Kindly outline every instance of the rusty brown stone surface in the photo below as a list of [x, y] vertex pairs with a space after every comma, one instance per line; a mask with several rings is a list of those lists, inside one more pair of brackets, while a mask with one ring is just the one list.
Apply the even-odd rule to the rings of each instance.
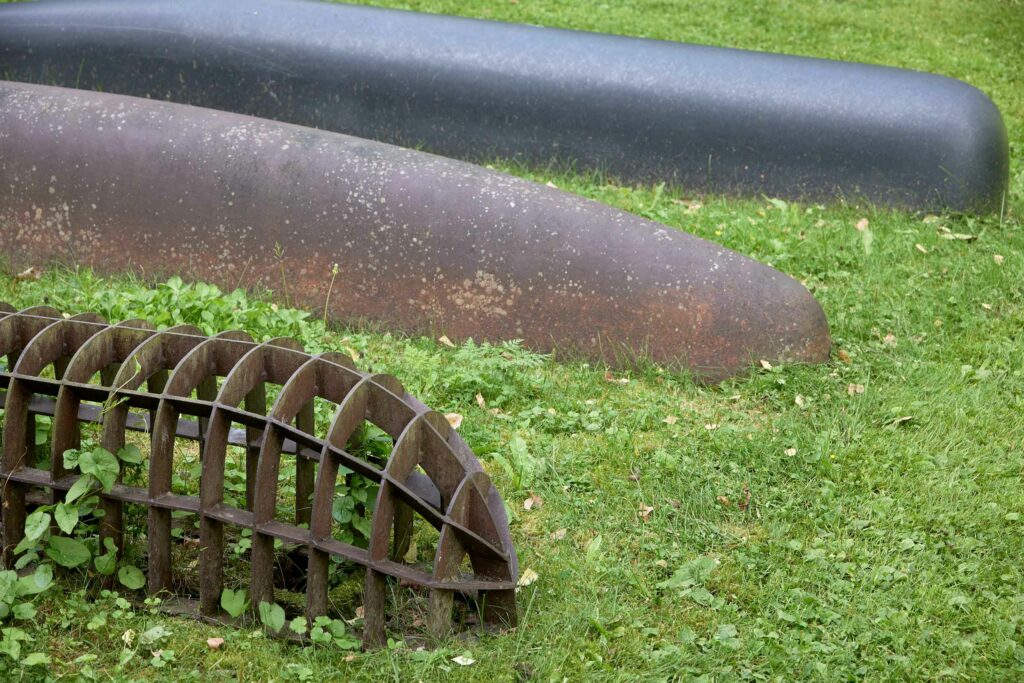
[[176, 274], [230, 288], [260, 286], [283, 290], [282, 273], [292, 302], [322, 309], [337, 265], [328, 313], [338, 320], [375, 322], [397, 330], [480, 340], [523, 339], [528, 347], [627, 365], [640, 356], [689, 369], [699, 378], [717, 382], [760, 361], [822, 362], [828, 358], [831, 338], [823, 311], [808, 291], [793, 278], [716, 244], [580, 197], [462, 162], [353, 137], [234, 114], [136, 98], [26, 84], [0, 83], [0, 247], [12, 268], [58, 261], [88, 266], [104, 273], [132, 271], [151, 279]]

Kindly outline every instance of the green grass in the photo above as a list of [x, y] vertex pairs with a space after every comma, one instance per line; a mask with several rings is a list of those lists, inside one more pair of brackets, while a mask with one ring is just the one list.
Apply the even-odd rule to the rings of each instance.
[[[522, 624], [514, 633], [447, 642], [424, 652], [400, 646], [364, 655], [271, 642], [258, 632], [217, 628], [88, 597], [80, 579], [40, 602], [38, 618], [18, 624], [33, 640], [30, 650], [49, 653], [52, 678], [252, 680], [653, 680], [706, 677], [711, 680], [1012, 679], [1024, 677], [1024, 499], [1021, 495], [1024, 437], [1022, 193], [1024, 6], [1019, 2], [836, 3], [795, 0], [754, 8], [749, 3], [493, 1], [433, 0], [382, 5], [897, 65], [961, 77], [987, 92], [1004, 112], [1012, 147], [1011, 191], [1005, 217], [922, 216], [865, 208], [726, 199], [608, 185], [596, 178], [509, 169], [700, 235], [776, 266], [806, 282], [824, 306], [843, 357], [823, 366], [762, 369], [717, 387], [701, 387], [655, 366], [628, 373], [628, 384], [607, 382], [604, 367], [529, 358], [506, 365], [495, 348], [448, 346], [373, 332], [325, 330], [314, 320], [297, 321], [254, 299], [219, 308], [213, 299], [166, 315], [196, 321], [207, 304], [216, 312], [210, 330], [240, 324], [263, 336], [284, 333], [301, 336], [314, 348], [355, 349], [361, 366], [395, 373], [429, 406], [466, 415], [461, 431], [491, 472], [509, 504], [521, 566], [540, 578], [520, 593]], [[2, 281], [0, 298], [22, 306], [46, 299], [66, 311], [97, 309], [112, 319], [155, 314], [147, 285], [127, 279], [102, 280], [84, 272], [49, 271], [40, 282]], [[147, 646], [122, 642], [124, 632], [145, 633], [156, 625], [170, 633]], [[40, 678], [45, 667], [19, 669], [0, 655], [0, 676]], [[173, 659], [156, 669], [152, 650], [174, 651]], [[943, 239], [943, 229], [974, 236], [970, 241]], [[526, 512], [522, 502], [533, 493], [544, 503]], [[228, 641], [216, 652], [204, 644], [213, 635]], [[451, 661], [458, 654], [476, 660], [465, 668]], [[477, 406], [478, 392], [498, 414]]]

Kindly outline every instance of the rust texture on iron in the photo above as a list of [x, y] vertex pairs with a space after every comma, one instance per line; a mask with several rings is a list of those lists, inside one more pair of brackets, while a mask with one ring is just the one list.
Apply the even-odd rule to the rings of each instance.
[[61, 260], [107, 273], [131, 270], [149, 279], [176, 275], [225, 287], [268, 287], [301, 306], [327, 311], [334, 319], [371, 321], [395, 330], [481, 340], [523, 339], [526, 346], [628, 366], [639, 357], [682, 367], [702, 379], [717, 382], [760, 361], [822, 362], [830, 352], [829, 328], [819, 303], [796, 279], [712, 242], [560, 190], [455, 160], [344, 135], [229, 113], [132, 97], [0, 81], [0, 249], [17, 269]]
[[[308, 355], [296, 341], [281, 338], [258, 344], [238, 330], [209, 337], [187, 324], [161, 331], [141, 319], [111, 326], [93, 313], [67, 317], [44, 305], [19, 311], [0, 303], [0, 351], [8, 365], [0, 374], [3, 402], [3, 542], [5, 563], [12, 562], [12, 549], [23, 536], [29, 493], [41, 491], [48, 500], [59, 501], [80, 475], [64, 469], [62, 453], [80, 445], [82, 423], [98, 423], [102, 436], [99, 444], [113, 453], [125, 445], [126, 429], [143, 430], [149, 434], [148, 489], [117, 483], [102, 499], [101, 535], [124, 547], [123, 505], [134, 504], [148, 508], [148, 591], [156, 595], [172, 587], [172, 512], [197, 514], [200, 531], [198, 614], [217, 618], [224, 581], [225, 529], [230, 526], [252, 530], [250, 594], [252, 605], [274, 600], [275, 540], [307, 552], [306, 612], [309, 619], [327, 613], [330, 557], [365, 567], [365, 646], [385, 643], [387, 583], [390, 579], [429, 590], [426, 625], [431, 634], [444, 635], [452, 626], [453, 599], [457, 593], [476, 601], [485, 624], [503, 628], [516, 623], [515, 591], [518, 569], [502, 499], [466, 444], [444, 418], [407, 393], [395, 377], [358, 372], [346, 356], [335, 353]], [[367, 549], [333, 539], [330, 519], [340, 470], [379, 484]], [[171, 492], [175, 439], [199, 440], [202, 466], [198, 497]], [[393, 438], [393, 449], [383, 467], [349, 453], [345, 444], [366, 420]], [[229, 444], [245, 448], [246, 493], [243, 508], [225, 504], [225, 460]], [[439, 531], [431, 571], [404, 562], [416, 518]], [[294, 510], [280, 513], [278, 480], [283, 453], [297, 459]], [[51, 467], [39, 469], [33, 441], [36, 415], [52, 415]], [[337, 406], [325, 434], [315, 434], [312, 405], [317, 397]], [[277, 385], [280, 391], [268, 406], [268, 388]]]

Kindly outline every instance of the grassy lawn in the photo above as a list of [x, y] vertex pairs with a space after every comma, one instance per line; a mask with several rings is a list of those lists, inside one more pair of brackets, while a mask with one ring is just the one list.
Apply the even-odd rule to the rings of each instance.
[[[757, 368], [744, 378], [705, 388], [655, 366], [606, 378], [606, 368], [515, 352], [508, 362], [496, 348], [446, 345], [367, 331], [326, 329], [314, 317], [299, 322], [266, 304], [268, 293], [221, 306], [215, 292], [187, 290], [178, 308], [166, 305], [168, 286], [50, 269], [40, 281], [0, 281], [0, 299], [21, 307], [47, 301], [65, 311], [96, 310], [112, 320], [140, 316], [203, 323], [211, 331], [242, 325], [257, 335], [296, 334], [312, 349], [354, 350], [361, 366], [397, 374], [411, 392], [436, 409], [466, 416], [460, 431], [491, 473], [509, 506], [521, 567], [539, 577], [520, 591], [521, 626], [512, 633], [453, 640], [426, 651], [401, 643], [370, 654], [280, 643], [256, 631], [214, 627], [98, 596], [82, 575], [70, 575], [40, 601], [35, 619], [4, 623], [24, 630], [23, 651], [47, 653], [51, 663], [22, 668], [0, 653], [0, 677], [10, 680], [63, 679], [504, 681], [665, 680], [1021, 679], [1024, 675], [1024, 467], [1024, 292], [1024, 168], [1019, 155], [1024, 146], [1024, 7], [1019, 0], [878, 2], [777, 1], [760, 8], [738, 0], [711, 4], [692, 1], [422, 0], [378, 5], [904, 66], [961, 78], [989, 93], [1003, 112], [1012, 145], [1011, 186], [1004, 217], [920, 216], [871, 208], [732, 199], [608, 184], [597, 178], [507, 169], [686, 230], [762, 260], [804, 281], [823, 304], [838, 350], [826, 366]], [[210, 636], [226, 639], [218, 651], [206, 647]], [[212, 321], [199, 318], [204, 306], [215, 312]]]

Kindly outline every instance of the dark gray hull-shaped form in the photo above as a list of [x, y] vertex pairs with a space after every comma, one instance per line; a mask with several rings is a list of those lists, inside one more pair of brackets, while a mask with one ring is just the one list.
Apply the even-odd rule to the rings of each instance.
[[1008, 142], [998, 110], [982, 92], [958, 80], [900, 69], [355, 6], [285, 0], [46, 0], [0, 7], [0, 77], [164, 99], [316, 127], [477, 161], [501, 156], [540, 164], [555, 159], [604, 170], [625, 181], [667, 181], [696, 190], [823, 200], [842, 198], [924, 210], [988, 211], [999, 208], [1008, 179]]
[[801, 284], [778, 271], [712, 243], [577, 196], [459, 161], [357, 138], [213, 110], [122, 96], [0, 81], [0, 248], [16, 268], [61, 259], [108, 272], [131, 270], [153, 278], [176, 273], [228, 287], [261, 285], [288, 292], [294, 302], [320, 311], [326, 303], [335, 319], [375, 321], [400, 330], [488, 340], [522, 338], [532, 349], [559, 349], [620, 363], [642, 355], [664, 363], [679, 362], [707, 380], [723, 379], [759, 359], [817, 362], [829, 357], [828, 326], [819, 304]]

